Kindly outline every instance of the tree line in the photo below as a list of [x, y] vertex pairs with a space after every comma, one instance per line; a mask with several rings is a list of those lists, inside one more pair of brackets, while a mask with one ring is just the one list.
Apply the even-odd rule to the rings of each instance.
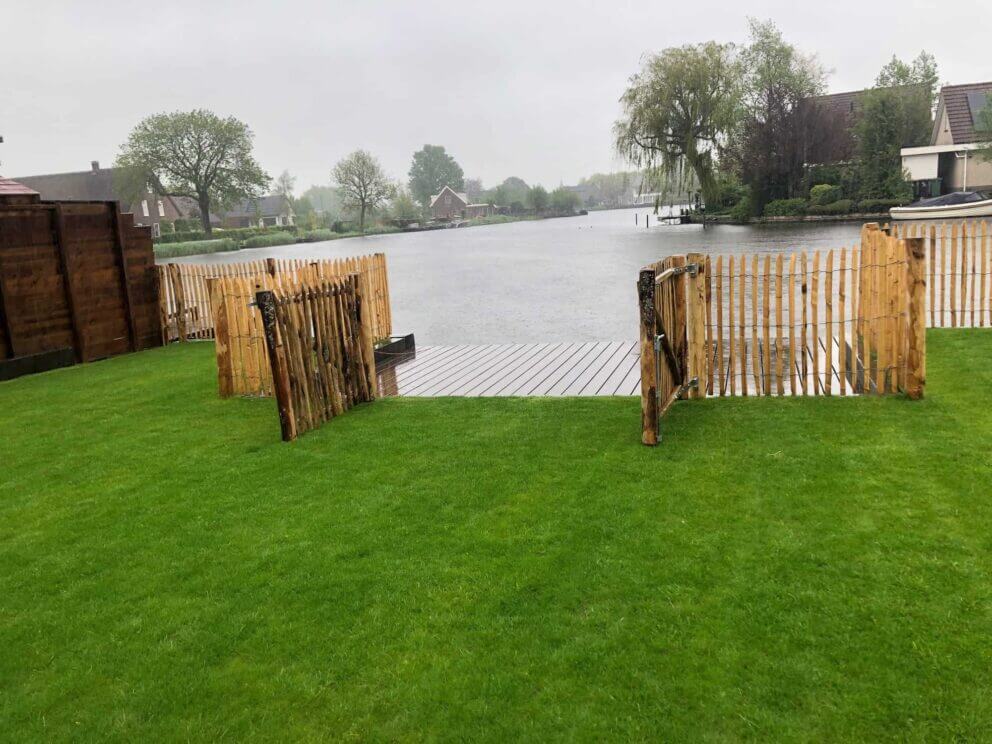
[[[788, 200], [806, 200], [815, 186], [833, 187], [818, 192], [819, 200], [905, 200], [911, 196], [911, 187], [902, 169], [900, 148], [928, 144], [938, 89], [937, 60], [925, 51], [908, 63], [894, 57], [880, 70], [872, 88], [858, 95], [857, 112], [847, 133], [855, 145], [847, 160], [813, 169], [807, 160], [809, 144], [830, 136], [830, 127], [837, 125], [808, 102], [826, 91], [827, 72], [815, 55], [805, 53], [786, 41], [773, 22], [749, 19], [749, 42], [742, 46], [714, 41], [670, 48], [648, 57], [621, 97], [622, 115], [614, 127], [615, 148], [622, 156], [668, 186], [695, 180], [710, 211], [733, 207], [741, 218], [759, 214]], [[982, 125], [992, 141], [992, 103]]]
[[223, 118], [200, 108], [194, 111], [157, 114], [142, 120], [131, 132], [116, 161], [120, 193], [142, 194], [147, 187], [162, 195], [188, 198], [195, 203], [204, 234], [212, 234], [210, 214], [225, 211], [243, 200], [259, 199], [270, 187], [289, 201], [295, 214], [316, 228], [330, 216], [348, 214], [357, 217], [359, 230], [364, 231], [371, 215], [386, 216], [399, 221], [419, 221], [430, 217], [430, 200], [446, 186], [466, 194], [471, 202], [504, 206], [512, 213], [571, 213], [581, 205], [577, 194], [563, 186], [549, 192], [541, 185], [530, 186], [519, 177], [509, 177], [497, 186], [486, 190], [479, 178], [466, 178], [460, 165], [442, 146], [429, 144], [414, 153], [406, 184], [391, 181], [375, 156], [364, 150], [356, 150], [340, 160], [330, 171], [330, 185], [312, 187], [297, 198], [294, 178], [287, 170], [273, 180], [253, 157], [253, 134], [248, 125], [232, 117]]

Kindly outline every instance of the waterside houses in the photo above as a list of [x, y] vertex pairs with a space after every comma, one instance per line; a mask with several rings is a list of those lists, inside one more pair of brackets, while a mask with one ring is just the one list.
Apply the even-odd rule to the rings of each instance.
[[940, 92], [930, 144], [922, 147], [903, 148], [901, 152], [904, 171], [908, 171], [916, 193], [922, 196], [933, 196], [958, 191], [992, 191], [992, 163], [977, 157], [977, 150], [992, 140], [992, 132], [981, 132], [979, 114], [992, 104], [992, 82], [943, 86]]

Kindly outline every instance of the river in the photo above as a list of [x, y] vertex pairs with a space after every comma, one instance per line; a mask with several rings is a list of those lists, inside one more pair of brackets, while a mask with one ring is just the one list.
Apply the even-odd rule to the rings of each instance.
[[395, 334], [415, 332], [418, 345], [611, 340], [635, 339], [638, 332], [635, 284], [638, 268], [668, 255], [692, 251], [729, 254], [836, 248], [855, 245], [860, 231], [860, 223], [812, 223], [742, 226], [659, 226], [643, 227], [648, 208], [591, 212], [588, 216], [520, 222], [467, 228], [385, 235], [203, 255], [178, 260], [192, 262], [228, 262], [267, 258], [327, 258], [381, 252], [387, 255]]

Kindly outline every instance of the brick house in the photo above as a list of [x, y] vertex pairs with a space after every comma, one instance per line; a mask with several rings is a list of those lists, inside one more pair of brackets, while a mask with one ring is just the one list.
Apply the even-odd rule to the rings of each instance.
[[[856, 150], [854, 128], [859, 119], [864, 97], [873, 90], [868, 89], [815, 96], [801, 100], [799, 124], [801, 131], [803, 162], [810, 165], [849, 163], [854, 159]], [[906, 96], [913, 96], [925, 93], [921, 85], [907, 85], [889, 89]]]
[[261, 197], [257, 199], [249, 199], [243, 200], [233, 208], [220, 213], [220, 222], [222, 227], [227, 228], [266, 227], [274, 227], [291, 226], [295, 224], [295, 214], [289, 201], [285, 196], [275, 194]]
[[159, 195], [148, 189], [136, 199], [122, 198], [115, 183], [116, 168], [101, 168], [98, 161], [92, 161], [90, 169], [86, 171], [30, 176], [16, 177], [15, 181], [40, 193], [41, 199], [53, 201], [120, 201], [122, 211], [133, 213], [136, 225], [150, 225], [153, 237], [158, 237], [161, 232], [160, 222], [194, 216], [192, 201]]
[[471, 219], [470, 218], [490, 216], [496, 213], [496, 208], [493, 204], [483, 203], [470, 204], [466, 193], [456, 192], [448, 186], [444, 186], [438, 194], [433, 196], [430, 203], [430, 207], [433, 219], [438, 220], [449, 220], [457, 218]]

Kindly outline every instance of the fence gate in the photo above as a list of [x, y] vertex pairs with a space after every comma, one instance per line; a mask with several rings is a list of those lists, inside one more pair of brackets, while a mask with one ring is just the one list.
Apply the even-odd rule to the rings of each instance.
[[642, 442], [649, 445], [657, 444], [660, 432], [660, 421], [674, 401], [688, 394], [699, 395], [699, 369], [697, 360], [691, 360], [688, 354], [690, 331], [695, 338], [699, 331], [699, 318], [689, 318], [688, 293], [697, 293], [702, 285], [698, 280], [700, 272], [705, 270], [701, 255], [691, 254], [687, 256], [672, 256], [642, 269], [639, 276], [641, 389], [642, 407]]
[[905, 393], [910, 398], [922, 397], [925, 384], [926, 256], [923, 238], [902, 238], [873, 224], [865, 226], [859, 247], [834, 251], [808, 253], [717, 257], [695, 254], [672, 256], [642, 269], [638, 278], [642, 401], [642, 442], [651, 446], [658, 443], [661, 419], [677, 399], [732, 395], [849, 395]]

